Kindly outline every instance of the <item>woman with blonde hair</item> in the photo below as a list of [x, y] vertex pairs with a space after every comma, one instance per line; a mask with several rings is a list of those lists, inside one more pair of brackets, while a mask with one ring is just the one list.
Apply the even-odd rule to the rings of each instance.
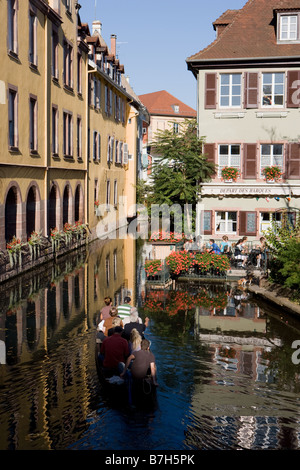
[[131, 330], [129, 344], [130, 354], [141, 349], [141, 343], [142, 339], [140, 334], [137, 329], [134, 328]]

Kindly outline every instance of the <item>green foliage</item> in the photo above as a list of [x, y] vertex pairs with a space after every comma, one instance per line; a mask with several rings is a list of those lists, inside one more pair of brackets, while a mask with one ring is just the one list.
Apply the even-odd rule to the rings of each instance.
[[272, 280], [281, 284], [294, 290], [296, 296], [300, 296], [300, 220], [299, 218], [294, 228], [288, 223], [288, 219], [283, 215], [281, 224], [272, 223], [271, 228], [264, 233], [267, 245], [271, 251], [273, 259], [270, 263], [270, 275]]
[[181, 126], [181, 133], [175, 133], [171, 130], [158, 131], [152, 144], [152, 150], [154, 154], [160, 157], [159, 161], [153, 165], [152, 180], [152, 190], [149, 199], [152, 203], [159, 204], [194, 204], [197, 200], [198, 195], [201, 183], [210, 179], [215, 170], [215, 165], [207, 160], [207, 159], [202, 153], [202, 140], [198, 138], [196, 120], [186, 120]]

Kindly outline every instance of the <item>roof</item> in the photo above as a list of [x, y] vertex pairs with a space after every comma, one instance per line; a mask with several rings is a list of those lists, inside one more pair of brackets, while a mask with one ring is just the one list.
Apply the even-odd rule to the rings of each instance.
[[[195, 118], [197, 116], [197, 112], [192, 108], [176, 98], [166, 91], [163, 90], [155, 92], [141, 95], [139, 95], [139, 98], [149, 111], [150, 115], [164, 115], [178, 117], [191, 117]], [[179, 112], [175, 112], [174, 106], [179, 106]]]
[[236, 10], [234, 15], [233, 10], [227, 10], [213, 25], [229, 24], [222, 32], [209, 46], [195, 54], [187, 58], [187, 62], [192, 62], [212, 60], [279, 57], [291, 57], [300, 56], [300, 44], [294, 43], [286, 44], [278, 44], [276, 37], [276, 10], [300, 10], [300, 0], [248, 0], [242, 9]]

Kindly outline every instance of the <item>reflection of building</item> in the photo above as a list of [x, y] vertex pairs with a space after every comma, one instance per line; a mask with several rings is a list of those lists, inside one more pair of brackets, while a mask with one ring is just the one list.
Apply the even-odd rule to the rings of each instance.
[[[213, 181], [202, 186], [202, 202], [205, 206], [204, 234], [220, 238], [226, 233], [233, 239], [243, 236], [258, 237], [270, 224], [271, 219], [280, 220], [282, 211], [287, 211], [287, 218], [293, 223], [300, 206], [300, 152], [298, 122], [299, 106], [299, 57], [300, 49], [298, 28], [300, 7], [299, 2], [278, 2], [274, 0], [255, 0], [247, 2], [241, 10], [228, 10], [213, 24], [218, 36], [209, 46], [187, 59], [188, 67], [197, 79], [199, 135], [205, 137], [204, 151], [210, 161], [219, 165]], [[279, 182], [265, 182], [263, 172], [265, 168], [276, 164], [284, 174]], [[241, 173], [236, 182], [221, 176], [221, 169], [227, 166], [236, 169]]]

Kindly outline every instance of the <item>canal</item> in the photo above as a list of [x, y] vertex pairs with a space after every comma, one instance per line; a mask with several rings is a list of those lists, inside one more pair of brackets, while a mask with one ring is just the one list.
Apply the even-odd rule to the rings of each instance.
[[[178, 281], [167, 286], [148, 286], [143, 266], [150, 247], [129, 238], [124, 240], [96, 241], [87, 248], [4, 284], [0, 289], [0, 450], [145, 450], [160, 451], [229, 450], [244, 449], [259, 450], [298, 449], [300, 445], [300, 398], [299, 367], [294, 342], [300, 339], [300, 320], [255, 300], [233, 282], [217, 284], [194, 280], [189, 282]], [[137, 305], [141, 316], [151, 318], [146, 334], [156, 359], [158, 378], [157, 403], [151, 409], [129, 408], [104, 394], [98, 379], [94, 358], [97, 317], [106, 295], [110, 295], [117, 306], [127, 294], [131, 296], [133, 304]]]

